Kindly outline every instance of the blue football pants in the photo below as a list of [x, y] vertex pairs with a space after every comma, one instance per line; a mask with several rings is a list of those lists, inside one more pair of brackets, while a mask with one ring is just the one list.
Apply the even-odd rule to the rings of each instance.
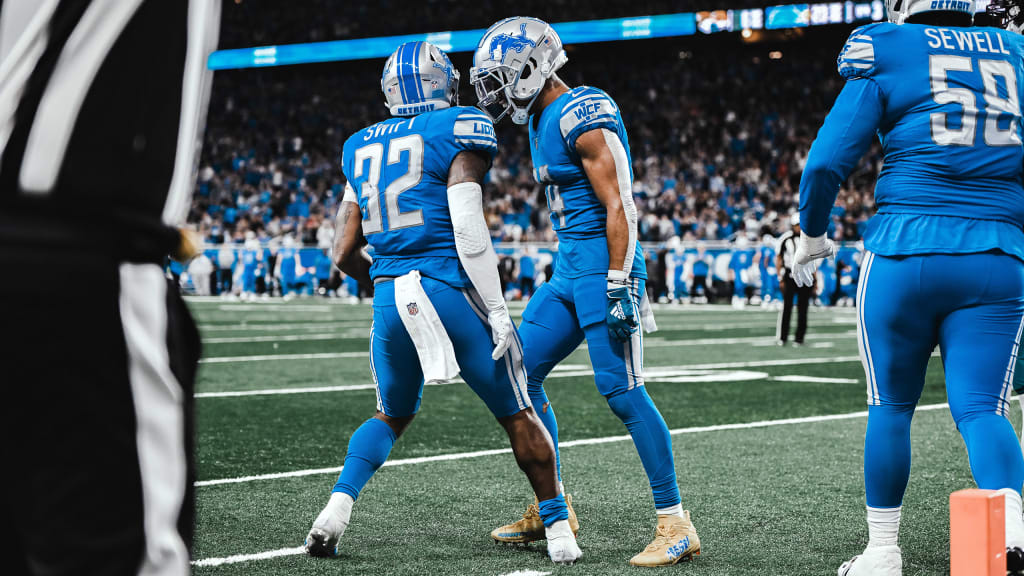
[[900, 507], [909, 478], [911, 461], [910, 424], [924, 384], [928, 362], [937, 344], [941, 351], [950, 411], [966, 446], [973, 476], [980, 489], [1021, 489], [1024, 482], [1024, 459], [1019, 441], [1008, 419], [1010, 392], [1024, 377], [1024, 369], [1019, 370], [1021, 334], [1024, 329], [1024, 262], [1000, 253], [887, 257], [866, 252], [857, 296], [859, 348], [866, 375], [869, 411], [864, 460], [867, 506], [879, 508]]

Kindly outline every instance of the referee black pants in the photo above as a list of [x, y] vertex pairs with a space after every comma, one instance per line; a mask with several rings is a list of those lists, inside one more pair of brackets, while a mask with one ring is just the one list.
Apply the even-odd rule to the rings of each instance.
[[794, 295], [797, 301], [797, 325], [795, 337], [795, 343], [804, 343], [807, 327], [807, 315], [813, 286], [798, 287], [792, 276], [787, 274], [782, 284], [783, 306], [778, 322], [776, 338], [783, 342], [787, 341], [790, 330], [791, 318], [793, 306]]
[[[84, 265], [69, 259], [50, 268], [64, 278], [55, 282], [61, 289], [10, 282], [0, 288], [0, 314], [6, 334], [2, 352], [4, 395], [0, 416], [3, 432], [2, 453], [8, 488], [2, 494], [6, 533], [0, 541], [7, 575], [187, 575], [193, 522], [192, 489], [193, 483], [191, 401], [199, 348], [198, 333], [181, 298], [156, 264], [104, 264], [91, 256]], [[65, 281], [80, 273], [75, 283]]]

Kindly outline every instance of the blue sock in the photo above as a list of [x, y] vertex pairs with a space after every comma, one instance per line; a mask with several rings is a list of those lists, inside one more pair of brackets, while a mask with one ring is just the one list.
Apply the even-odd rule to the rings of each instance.
[[958, 423], [958, 427], [965, 442], [974, 479], [980, 489], [997, 490], [1007, 488], [1019, 491], [1024, 483], [1024, 457], [1021, 452], [1019, 441], [1009, 419], [994, 413], [986, 413], [964, 418]]
[[549, 527], [554, 523], [561, 520], [567, 520], [569, 516], [567, 507], [564, 495], [560, 494], [554, 498], [539, 502], [539, 510], [540, 516], [545, 527]]
[[676, 477], [669, 430], [663, 418], [642, 385], [606, 399], [613, 412], [622, 420], [631, 435], [650, 483], [656, 509], [668, 508], [681, 503]]
[[909, 478], [911, 465], [911, 441], [910, 432], [914, 405], [871, 405], [868, 410], [869, 414], [865, 439], [864, 472], [867, 506], [874, 508], [896, 508], [901, 506]]
[[543, 387], [542, 381], [535, 381], [531, 378], [528, 382], [528, 391], [533, 408], [535, 412], [548, 431], [554, 445], [556, 460], [556, 472], [560, 483], [562, 481], [560, 463], [560, 455], [558, 445], [558, 426], [553, 407], [550, 403]]
[[394, 432], [388, 424], [381, 420], [372, 418], [362, 424], [355, 432], [350, 439], [344, 465], [332, 492], [342, 492], [351, 496], [353, 500], [357, 499], [361, 490], [377, 470], [386, 460], [396, 440]]

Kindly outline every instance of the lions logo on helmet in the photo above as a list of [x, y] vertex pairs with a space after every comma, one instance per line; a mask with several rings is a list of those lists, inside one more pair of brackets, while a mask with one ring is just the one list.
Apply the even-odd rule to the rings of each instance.
[[547, 79], [568, 61], [557, 33], [545, 22], [531, 17], [513, 17], [501, 21], [491, 26], [482, 37], [474, 54], [474, 65], [471, 70], [471, 81], [476, 91], [479, 106], [495, 123], [508, 114], [516, 124], [524, 124], [528, 121], [530, 107], [543, 88]]
[[459, 74], [445, 53], [435, 46], [427, 42], [405, 42], [387, 59], [382, 75], [381, 86], [388, 108], [393, 116], [410, 116], [458, 105], [458, 94]]

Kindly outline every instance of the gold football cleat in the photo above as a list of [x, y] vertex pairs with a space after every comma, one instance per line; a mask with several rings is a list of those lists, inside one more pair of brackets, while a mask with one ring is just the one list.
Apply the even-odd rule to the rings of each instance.
[[[530, 504], [520, 520], [510, 524], [499, 527], [491, 532], [491, 536], [496, 542], [522, 544], [546, 539], [545, 528], [539, 513], [539, 502], [535, 499], [534, 503]], [[579, 530], [579, 523], [575, 512], [572, 506], [572, 495], [565, 495], [569, 516], [568, 521], [574, 536]]]
[[684, 559], [691, 558], [700, 554], [700, 541], [696, 531], [690, 519], [690, 511], [685, 511], [683, 517], [672, 515], [659, 515], [655, 538], [645, 549], [630, 560], [630, 565], [647, 567], [666, 566], [672, 565]]

